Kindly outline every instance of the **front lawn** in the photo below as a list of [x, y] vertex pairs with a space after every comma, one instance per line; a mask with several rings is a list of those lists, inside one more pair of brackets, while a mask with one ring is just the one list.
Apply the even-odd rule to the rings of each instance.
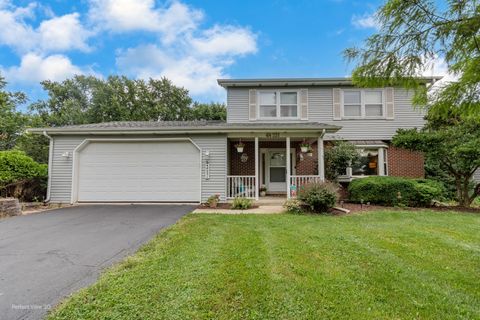
[[136, 254], [104, 274], [96, 284], [74, 295], [51, 314], [49, 319], [319, 319], [480, 319], [480, 214], [441, 213], [429, 211], [378, 211], [356, 215], [333, 216], [255, 215], [188, 215], [172, 227], [162, 233]]

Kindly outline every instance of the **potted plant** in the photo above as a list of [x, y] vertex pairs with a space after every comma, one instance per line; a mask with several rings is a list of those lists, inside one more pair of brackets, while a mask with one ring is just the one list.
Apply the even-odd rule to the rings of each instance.
[[264, 197], [266, 196], [267, 188], [265, 185], [263, 185], [259, 188], [260, 196]]
[[307, 153], [311, 148], [310, 144], [306, 142], [302, 142], [300, 145], [301, 152], [303, 153]]
[[239, 141], [235, 146], [237, 150], [238, 153], [243, 153], [245, 145], [242, 141]]
[[207, 205], [211, 208], [216, 208], [220, 199], [220, 195], [218, 194], [217, 194], [210, 196], [207, 200]]

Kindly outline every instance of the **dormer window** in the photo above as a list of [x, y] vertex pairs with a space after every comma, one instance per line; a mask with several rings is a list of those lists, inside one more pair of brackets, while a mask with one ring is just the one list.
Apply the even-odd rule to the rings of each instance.
[[298, 119], [299, 112], [298, 109], [298, 92], [289, 90], [270, 90], [266, 91], [258, 91], [258, 107], [259, 111], [258, 113], [260, 119], [275, 119], [279, 118], [286, 119]]

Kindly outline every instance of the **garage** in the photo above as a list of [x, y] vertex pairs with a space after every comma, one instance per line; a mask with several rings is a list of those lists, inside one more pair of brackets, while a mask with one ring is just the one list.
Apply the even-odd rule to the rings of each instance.
[[201, 161], [199, 148], [189, 140], [173, 141], [124, 141], [120, 140], [98, 141], [88, 141], [76, 151], [76, 161], [77, 201], [82, 202], [200, 202]]

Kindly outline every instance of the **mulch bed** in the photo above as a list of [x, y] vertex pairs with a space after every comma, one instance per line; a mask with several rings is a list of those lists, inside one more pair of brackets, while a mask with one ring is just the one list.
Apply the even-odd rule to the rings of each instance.
[[[218, 203], [216, 208], [211, 208], [213, 209], [232, 209], [232, 204], [230, 203]], [[196, 207], [199, 209], [209, 209], [210, 207], [208, 205], [204, 204], [200, 204], [200, 205]], [[249, 208], [251, 209], [258, 208], [258, 205], [253, 205]]]
[[350, 210], [350, 213], [371, 211], [388, 209], [389, 210], [406, 210], [415, 211], [427, 209], [441, 212], [452, 211], [464, 212], [473, 213], [480, 213], [480, 208], [476, 207], [472, 207], [468, 208], [459, 206], [453, 206], [431, 207], [424, 208], [414, 207], [392, 207], [376, 205], [370, 205], [354, 203], [346, 203], [346, 202], [341, 205], [339, 203], [338, 207], [344, 208]]

